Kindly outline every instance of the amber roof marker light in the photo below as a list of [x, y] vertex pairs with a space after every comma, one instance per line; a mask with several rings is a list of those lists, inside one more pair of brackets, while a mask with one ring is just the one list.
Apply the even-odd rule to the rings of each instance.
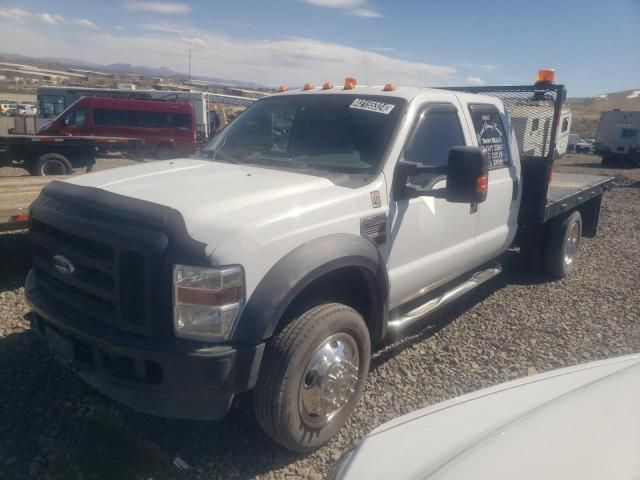
[[344, 86], [344, 90], [350, 90], [355, 88], [357, 84], [357, 79], [352, 77], [346, 77], [345, 80]]
[[333, 84], [330, 82], [325, 82], [322, 87], [322, 90], [328, 90], [333, 88]]
[[286, 86], [285, 85], [281, 85], [277, 88], [277, 92], [280, 93], [286, 92], [288, 90]]
[[312, 90], [314, 87], [312, 83], [308, 82], [304, 84], [303, 89], [304, 90]]
[[383, 91], [394, 91], [396, 88], [394, 84], [390, 82], [389, 82], [384, 85]]

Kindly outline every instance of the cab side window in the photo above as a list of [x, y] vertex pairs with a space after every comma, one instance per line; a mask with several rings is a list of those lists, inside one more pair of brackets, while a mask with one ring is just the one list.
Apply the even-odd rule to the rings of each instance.
[[[404, 159], [411, 162], [433, 167], [447, 167], [450, 148], [456, 146], [465, 146], [465, 141], [456, 109], [452, 107], [444, 109], [427, 109], [422, 113], [417, 126], [405, 150]], [[424, 173], [409, 177], [408, 181], [412, 184], [427, 188], [431, 182], [442, 175], [431, 173]]]

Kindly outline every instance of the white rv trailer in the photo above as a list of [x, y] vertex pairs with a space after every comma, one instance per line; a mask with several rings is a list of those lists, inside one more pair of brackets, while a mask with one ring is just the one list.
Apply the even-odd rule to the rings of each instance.
[[37, 128], [39, 129], [61, 113], [74, 102], [83, 96], [93, 96], [140, 99], [147, 99], [189, 102], [194, 106], [198, 133], [202, 141], [206, 141], [212, 134], [210, 126], [209, 112], [215, 104], [247, 106], [255, 102], [255, 99], [230, 95], [201, 92], [117, 89], [99, 88], [65, 87], [39, 87], [37, 91], [37, 98], [39, 110], [39, 117], [37, 121]]
[[[553, 121], [553, 110], [548, 108], [548, 103], [531, 98], [518, 100], [512, 107], [510, 116], [517, 141], [522, 151], [529, 155], [542, 156], [548, 153], [540, 150], [549, 143], [545, 141], [550, 137]], [[560, 113], [557, 135], [556, 157], [562, 156], [567, 150], [571, 121], [571, 111], [565, 106]]]
[[602, 112], [597, 131], [595, 149], [602, 157], [603, 164], [619, 162], [630, 164], [640, 164], [640, 111], [628, 111], [612, 110], [614, 111]]
[[556, 145], [556, 150], [559, 158], [566, 153], [568, 149], [569, 138], [572, 119], [572, 114], [570, 110], [566, 107], [561, 110], [558, 130], [557, 134]]

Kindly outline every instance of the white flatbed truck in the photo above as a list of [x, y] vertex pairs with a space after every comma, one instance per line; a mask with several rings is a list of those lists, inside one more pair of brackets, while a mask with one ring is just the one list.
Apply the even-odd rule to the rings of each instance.
[[[208, 159], [184, 159], [125, 167], [49, 183], [31, 208], [30, 228], [34, 263], [24, 290], [33, 310], [33, 329], [47, 341], [55, 357], [101, 393], [140, 411], [173, 418], [219, 419], [226, 414], [237, 395], [252, 389], [257, 422], [276, 441], [294, 451], [312, 451], [328, 441], [349, 418], [366, 384], [372, 347], [500, 273], [500, 255], [515, 245], [528, 265], [560, 278], [575, 268], [581, 237], [596, 234], [602, 193], [613, 185], [610, 177], [552, 174], [558, 120], [566, 90], [543, 73], [535, 86], [443, 89], [356, 87], [350, 78], [343, 88], [330, 85], [281, 93], [259, 100], [210, 142]], [[547, 109], [554, 119], [548, 135], [533, 150], [536, 155], [522, 155], [508, 113], [514, 104]]]

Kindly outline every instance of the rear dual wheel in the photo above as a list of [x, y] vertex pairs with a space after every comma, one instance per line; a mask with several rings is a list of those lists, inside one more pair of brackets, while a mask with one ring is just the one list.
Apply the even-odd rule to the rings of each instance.
[[70, 175], [73, 171], [73, 167], [67, 158], [62, 155], [54, 153], [51, 153], [40, 156], [30, 169], [30, 173], [35, 176], [64, 175]]
[[326, 443], [345, 423], [353, 411], [362, 393], [368, 373], [370, 358], [370, 342], [369, 333], [362, 317], [352, 308], [336, 303], [328, 303], [310, 309], [290, 323], [267, 344], [254, 396], [254, 406], [257, 419], [263, 430], [276, 441], [292, 451], [307, 452], [314, 450]]
[[575, 211], [565, 218], [557, 220], [549, 224], [545, 237], [545, 251], [544, 256], [546, 272], [557, 278], [563, 278], [569, 274], [574, 268], [578, 255], [582, 232], [582, 219], [579, 212]]

